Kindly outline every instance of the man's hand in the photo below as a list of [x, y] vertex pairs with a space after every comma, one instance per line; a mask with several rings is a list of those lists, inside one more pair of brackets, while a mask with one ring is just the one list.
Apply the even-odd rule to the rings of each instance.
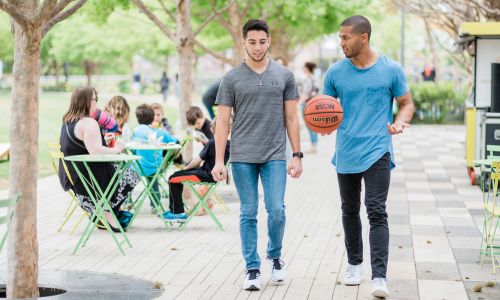
[[218, 182], [227, 180], [227, 170], [224, 164], [222, 163], [216, 163], [214, 167], [211, 172], [213, 179]]
[[387, 123], [387, 127], [390, 134], [392, 135], [399, 134], [403, 133], [404, 129], [410, 127], [410, 124], [402, 121], [397, 121], [391, 125], [390, 123]]
[[287, 169], [287, 173], [293, 178], [299, 178], [303, 170], [302, 167], [302, 162], [300, 158], [296, 157], [294, 157], [289, 163]]

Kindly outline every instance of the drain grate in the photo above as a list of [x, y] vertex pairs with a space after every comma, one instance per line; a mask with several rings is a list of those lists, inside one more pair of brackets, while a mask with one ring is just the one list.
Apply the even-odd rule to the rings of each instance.
[[138, 295], [147, 296], [158, 297], [162, 295], [165, 289], [151, 288], [97, 288], [95, 289], [71, 289], [70, 292], [75, 293], [91, 295], [96, 294], [102, 294], [123, 295]]
[[[123, 275], [115, 273], [100, 273], [84, 271], [41, 271], [39, 274], [39, 282], [41, 287], [52, 287], [51, 291], [54, 292], [59, 287], [64, 293], [57, 295], [57, 299], [85, 300], [108, 299], [120, 299], [143, 300], [161, 297], [165, 290], [160, 283], [133, 277], [129, 275]], [[7, 272], [0, 271], [0, 282], [5, 282]], [[1, 285], [0, 283], [0, 300], [2, 294]]]

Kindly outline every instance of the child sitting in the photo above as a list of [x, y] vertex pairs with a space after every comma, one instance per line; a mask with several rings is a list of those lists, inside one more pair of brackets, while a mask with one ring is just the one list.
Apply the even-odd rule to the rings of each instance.
[[152, 126], [154, 128], [160, 128], [167, 131], [170, 135], [174, 136], [174, 132], [172, 127], [168, 120], [164, 115], [164, 113], [162, 105], [157, 103], [150, 104], [153, 108], [155, 113], [155, 117]]
[[[173, 142], [177, 143], [176, 139], [172, 137], [169, 133], [162, 129], [155, 129], [150, 126], [153, 122], [155, 113], [151, 105], [143, 104], [137, 107], [135, 112], [136, 114], [137, 120], [140, 125], [135, 128], [132, 133], [132, 140], [145, 142], [149, 140], [150, 136], [155, 136], [160, 142], [167, 143]], [[144, 173], [140, 175], [146, 176], [149, 182], [151, 181], [156, 173], [159, 167], [160, 169], [163, 158], [163, 150], [136, 150], [135, 153], [142, 157], [138, 162]], [[161, 199], [159, 191], [158, 181], [157, 179], [153, 185], [153, 190], [156, 200], [160, 200]], [[151, 199], [151, 207], [154, 208], [153, 201], [155, 200]]]
[[194, 138], [197, 141], [203, 143], [201, 144], [206, 144], [209, 140], [214, 139], [213, 133], [210, 128], [210, 121], [204, 115], [201, 109], [197, 106], [192, 106], [186, 111], [186, 116], [187, 122], [189, 126], [193, 126], [196, 130], [198, 134], [198, 136], [195, 135]]
[[[201, 151], [184, 169], [185, 170], [178, 171], [171, 175], [169, 179], [169, 191], [170, 195], [169, 200], [169, 211], [166, 211], [163, 215], [164, 218], [169, 221], [185, 222], [187, 218], [185, 211], [182, 197], [183, 187], [182, 181], [209, 182], [215, 182], [211, 174], [211, 172], [215, 164], [216, 155], [215, 148], [215, 140], [211, 139], [206, 143]], [[225, 164], [229, 159], [230, 142], [228, 141], [226, 146], [224, 158]], [[216, 122], [215, 118], [212, 122], [213, 126], [213, 131], [215, 131]]]
[[103, 134], [108, 133], [113, 133], [118, 131], [118, 125], [114, 118], [111, 115], [104, 111], [99, 110], [101, 109], [96, 109], [92, 115], [91, 116], [92, 118], [96, 120]]
[[115, 119], [118, 126], [118, 130], [116, 133], [120, 136], [124, 124], [128, 122], [129, 115], [130, 111], [130, 107], [125, 98], [121, 96], [113, 96], [108, 102], [105, 106], [104, 111]]

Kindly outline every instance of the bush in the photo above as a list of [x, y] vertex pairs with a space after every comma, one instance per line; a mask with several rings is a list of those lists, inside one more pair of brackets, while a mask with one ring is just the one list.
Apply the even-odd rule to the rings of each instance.
[[122, 80], [118, 82], [118, 88], [121, 94], [122, 93], [129, 93], [130, 89], [129, 88], [129, 80]]
[[68, 83], [64, 82], [60, 82], [60, 83], [56, 85], [46, 86], [42, 86], [42, 91], [47, 92], [69, 92], [73, 89], [72, 88]]
[[463, 122], [463, 107], [467, 92], [463, 91], [456, 92], [452, 82], [441, 82], [437, 83], [433, 82], [422, 82], [417, 84], [411, 84], [410, 86], [416, 110], [416, 115], [414, 120], [425, 123], [435, 123], [440, 124], [448, 122]]

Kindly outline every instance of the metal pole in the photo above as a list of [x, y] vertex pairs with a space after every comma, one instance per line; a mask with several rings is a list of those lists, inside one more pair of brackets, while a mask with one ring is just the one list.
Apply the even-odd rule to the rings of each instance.
[[405, 14], [403, 8], [401, 8], [401, 14], [400, 12], [401, 17], [401, 21], [400, 36], [401, 34], [400, 41], [400, 63], [404, 70], [405, 66], [405, 47], [404, 49], [405, 43]]

